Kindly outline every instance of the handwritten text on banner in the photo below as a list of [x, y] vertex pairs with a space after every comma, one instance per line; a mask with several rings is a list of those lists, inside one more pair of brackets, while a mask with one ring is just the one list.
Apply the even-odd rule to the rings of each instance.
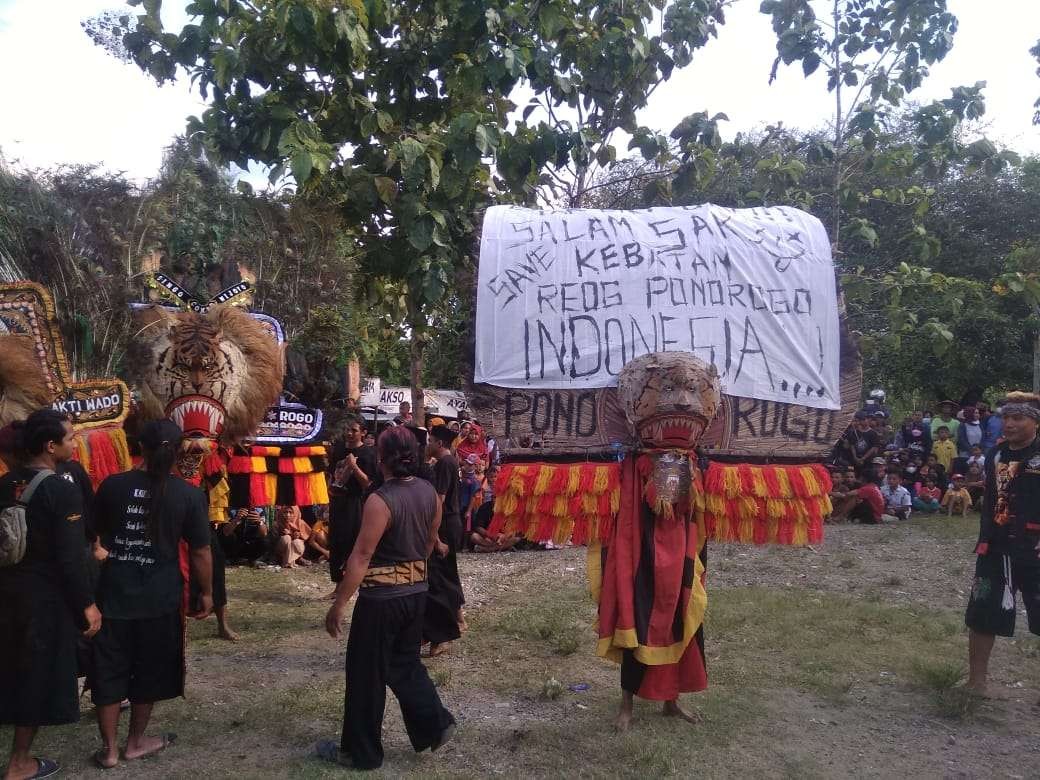
[[514, 388], [595, 388], [615, 385], [623, 365], [634, 358], [653, 351], [689, 351], [714, 364], [722, 377], [723, 391], [730, 395], [830, 409], [839, 409], [839, 322], [834, 271], [827, 234], [817, 218], [788, 207], [735, 210], [707, 205], [627, 211], [574, 210], [550, 212], [503, 206], [488, 209], [484, 219], [479, 268], [475, 382]]

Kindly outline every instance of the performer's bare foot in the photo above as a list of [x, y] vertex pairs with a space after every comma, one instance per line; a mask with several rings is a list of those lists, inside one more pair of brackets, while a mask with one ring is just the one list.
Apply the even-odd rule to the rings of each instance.
[[427, 658], [433, 658], [442, 655], [448, 652], [450, 646], [450, 642], [444, 642], [446, 643], [434, 644], [431, 643]]
[[171, 734], [164, 734], [156, 737], [143, 736], [134, 741], [128, 740], [123, 755], [126, 760], [133, 760], [143, 758], [161, 752], [174, 743], [177, 735]]
[[464, 611], [460, 608], [457, 613], [457, 622], [460, 632], [463, 633], [467, 631], [468, 627]]
[[620, 733], [624, 733], [630, 728], [633, 715], [633, 699], [632, 695], [626, 691], [622, 691], [622, 699], [618, 714], [615, 720], [615, 730]]
[[664, 702], [662, 713], [667, 717], [677, 717], [693, 724], [699, 724], [702, 720], [701, 716], [697, 713], [692, 713], [685, 710], [681, 707], [677, 699]]

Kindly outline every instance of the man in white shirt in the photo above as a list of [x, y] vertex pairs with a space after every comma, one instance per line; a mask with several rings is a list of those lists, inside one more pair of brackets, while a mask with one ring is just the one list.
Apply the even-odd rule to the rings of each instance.
[[900, 473], [896, 470], [890, 470], [886, 475], [885, 483], [881, 488], [882, 496], [885, 502], [885, 512], [888, 517], [882, 518], [905, 520], [909, 519], [912, 506], [912, 501], [909, 491], [902, 486]]

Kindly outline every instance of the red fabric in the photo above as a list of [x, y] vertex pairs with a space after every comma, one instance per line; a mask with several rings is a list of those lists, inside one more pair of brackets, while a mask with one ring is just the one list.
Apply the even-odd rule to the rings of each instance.
[[695, 638], [689, 644], [679, 662], [675, 664], [656, 666], [647, 666], [639, 690], [634, 694], [643, 699], [655, 701], [673, 701], [682, 693], [698, 692], [706, 689], [708, 684], [705, 662], [698, 643]]
[[[697, 524], [692, 521], [689, 507], [675, 506], [672, 519], [659, 514], [648, 518], [644, 514], [644, 490], [654, 464], [648, 456], [626, 459], [621, 465], [620, 506], [608, 544], [600, 591], [598, 632], [601, 640], [617, 640], [618, 632], [625, 632], [629, 638], [635, 633], [639, 647], [650, 650], [671, 648], [682, 638], [676, 636], [676, 625], [688, 622], [693, 588], [683, 586], [683, 575], [688, 559], [695, 560], [700, 549]], [[681, 692], [703, 690], [708, 683], [704, 661], [695, 636], [689, 641], [678, 663], [646, 665], [637, 696], [655, 700], [672, 700]], [[652, 522], [653, 572], [639, 571], [645, 522]], [[639, 614], [648, 614], [645, 636], [641, 636], [636, 621], [636, 601], [647, 597], [648, 603], [639, 605]], [[641, 576], [652, 581], [652, 593], [636, 593], [636, 581]], [[695, 489], [703, 489], [698, 477]]]
[[641, 551], [638, 523], [638, 516], [642, 500], [642, 485], [636, 474], [636, 458], [626, 458], [621, 465], [621, 484], [620, 505], [603, 570], [599, 609], [599, 635], [601, 639], [611, 638], [617, 629], [635, 629], [633, 584]]
[[456, 455], [460, 461], [473, 454], [486, 461], [488, 458], [488, 450], [485, 436], [481, 427], [476, 425], [472, 425], [471, 432], [475, 431], [478, 435], [478, 442], [470, 442], [468, 436], [464, 440], [460, 442], [456, 450]]
[[189, 611], [190, 589], [190, 554], [187, 542], [181, 539], [178, 548], [179, 565], [183, 580], [182, 599], [181, 612], [186, 615]]
[[878, 486], [873, 483], [869, 483], [864, 485], [857, 490], [857, 496], [866, 502], [870, 507], [875, 521], [880, 521], [885, 508], [885, 502]]

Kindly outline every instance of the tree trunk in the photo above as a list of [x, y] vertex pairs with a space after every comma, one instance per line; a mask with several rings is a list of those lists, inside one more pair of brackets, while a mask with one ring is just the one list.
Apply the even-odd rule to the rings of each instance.
[[1032, 383], [1033, 393], [1040, 394], [1040, 332], [1034, 335], [1033, 358], [1033, 378]]
[[833, 217], [831, 229], [832, 250], [837, 260], [840, 256], [841, 200], [842, 162], [843, 136], [844, 131], [843, 122], [842, 79], [840, 78], [841, 52], [838, 40], [838, 27], [840, 19], [839, 0], [834, 0], [833, 14], [834, 30], [834, 37], [832, 41], [833, 68], [839, 75], [835, 88], [835, 106], [834, 177], [832, 189], [833, 205]]
[[410, 375], [412, 411], [415, 425], [425, 427], [424, 392], [422, 385], [423, 361], [423, 338], [416, 328], [412, 327], [409, 347], [410, 357]]

